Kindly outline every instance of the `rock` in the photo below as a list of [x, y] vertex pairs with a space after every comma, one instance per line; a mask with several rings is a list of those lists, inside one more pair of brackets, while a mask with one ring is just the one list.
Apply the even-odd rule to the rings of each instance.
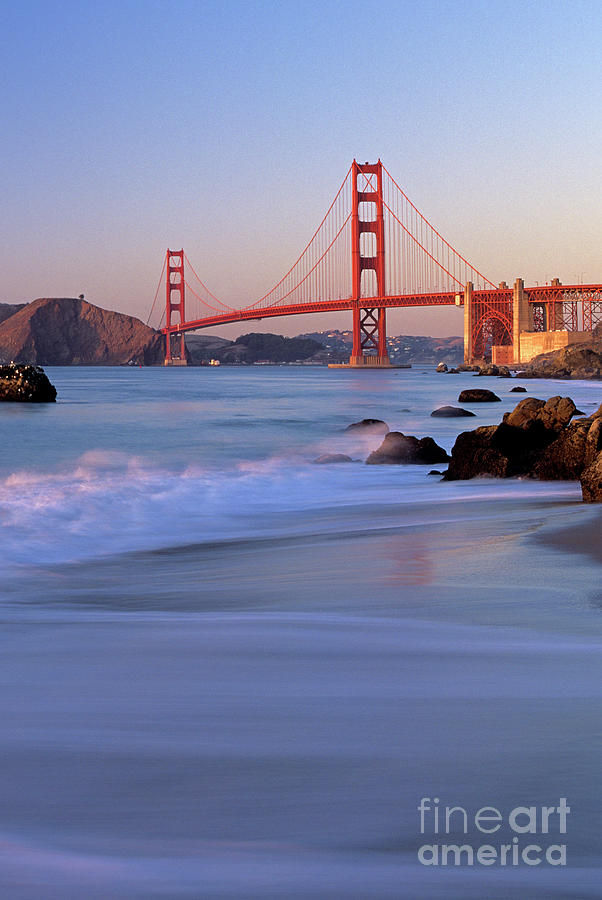
[[543, 450], [538, 460], [534, 465], [531, 474], [542, 480], [578, 480], [585, 467], [585, 451], [590, 423], [582, 421], [572, 423], [561, 431], [556, 439]]
[[485, 475], [503, 478], [518, 475], [525, 474], [529, 466], [531, 447], [527, 434], [519, 429], [501, 424], [497, 426], [483, 426], [471, 432], [464, 432], [458, 435], [452, 451], [452, 457], [445, 478], [447, 480], [463, 480]]
[[470, 372], [468, 371], [478, 372], [480, 369], [479, 365], [473, 364], [462, 363], [457, 367], [459, 372]]
[[445, 374], [459, 374], [458, 369], [456, 368], [449, 368]]
[[486, 389], [468, 389], [461, 392], [458, 398], [458, 402], [501, 402], [501, 399], [491, 391]]
[[55, 365], [117, 365], [131, 362], [147, 365], [163, 363], [164, 354], [164, 340], [161, 334], [134, 317], [106, 310], [77, 298], [43, 298], [28, 304], [0, 324], [0, 355], [19, 363]]
[[51, 383], [41, 367], [36, 366], [12, 364], [0, 366], [0, 401], [23, 402], [52, 402], [56, 401], [57, 391]]
[[511, 387], [510, 392], [528, 392], [525, 390], [527, 389], [522, 386], [516, 386], [512, 388]]
[[436, 409], [431, 412], [431, 417], [473, 417], [477, 414], [473, 412], [463, 408], [450, 406], [447, 405]]
[[448, 367], [444, 362], [440, 362], [437, 366], [435, 371], [438, 373], [444, 373], [448, 372]]
[[577, 411], [574, 402], [568, 397], [555, 396], [546, 402], [535, 398], [527, 398], [519, 402], [513, 411], [504, 414], [502, 421], [508, 425], [523, 428], [539, 428], [550, 429], [557, 432], [567, 425]]
[[509, 370], [506, 366], [500, 366], [490, 363], [478, 369], [477, 375], [482, 376], [511, 377], [511, 374]]
[[431, 470], [426, 474], [429, 476], [441, 476], [443, 473], [441, 471], [437, 470]]
[[365, 463], [370, 464], [432, 463], [445, 462], [450, 458], [444, 449], [437, 445], [432, 437], [426, 437], [419, 439], [414, 436], [407, 436], [400, 432], [389, 432], [385, 437], [383, 442], [379, 448], [370, 454]]
[[387, 423], [378, 419], [367, 418], [355, 423], [353, 423], [346, 428], [345, 431], [363, 431], [371, 433], [380, 433], [385, 434], [390, 431]]
[[320, 456], [313, 461], [316, 464], [333, 464], [353, 462], [352, 458], [345, 454], [335, 453], [328, 454], [324, 454]]
[[525, 398], [510, 412], [505, 414], [500, 425], [478, 428], [474, 431], [461, 433], [456, 440], [447, 472], [443, 476], [445, 480], [463, 479], [486, 475], [498, 477], [526, 476], [546, 480], [581, 480], [584, 500], [600, 500], [602, 440], [602, 407], [591, 416], [571, 421], [577, 410], [572, 400], [567, 397], [554, 397], [545, 402], [537, 398]]
[[580, 479], [582, 491], [582, 497], [585, 502], [602, 502], [602, 453], [599, 453], [596, 458], [583, 472]]

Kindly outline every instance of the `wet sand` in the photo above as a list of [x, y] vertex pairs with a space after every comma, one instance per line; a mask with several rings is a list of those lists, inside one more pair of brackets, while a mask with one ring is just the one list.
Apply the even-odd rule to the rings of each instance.
[[575, 524], [574, 522], [558, 529], [544, 530], [538, 537], [542, 542], [567, 552], [588, 556], [602, 564], [602, 504], [584, 505], [583, 516], [585, 521]]

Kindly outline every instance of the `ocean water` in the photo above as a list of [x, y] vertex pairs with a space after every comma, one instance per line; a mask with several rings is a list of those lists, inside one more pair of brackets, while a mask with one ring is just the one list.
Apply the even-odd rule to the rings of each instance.
[[[427, 369], [362, 372], [296, 367], [220, 369], [48, 368], [60, 395], [56, 405], [0, 407], [0, 523], [2, 546], [0, 662], [0, 895], [21, 900], [89, 898], [578, 898], [600, 897], [601, 608], [600, 565], [579, 546], [562, 550], [546, 538], [558, 529], [600, 529], [599, 509], [581, 503], [578, 484], [484, 479], [446, 484], [428, 472], [445, 466], [364, 466], [364, 459], [382, 438], [345, 433], [345, 426], [364, 417], [383, 418], [395, 431], [432, 436], [449, 451], [459, 431], [497, 421], [524, 396], [570, 395], [586, 414], [602, 403], [599, 383], [526, 381], [527, 395], [509, 393], [517, 381], [441, 375]], [[417, 858], [423, 844], [510, 845], [515, 836], [519, 846], [565, 844], [566, 863], [425, 866]], [[571, 809], [564, 834], [556, 813], [547, 832], [514, 833], [506, 819], [515, 807], [558, 807], [563, 796]], [[502, 403], [474, 405], [474, 419], [432, 419], [429, 413], [475, 385], [493, 388]], [[449, 834], [435, 833], [434, 808], [465, 808], [467, 831], [457, 813]], [[473, 815], [484, 806], [498, 809], [505, 821], [493, 835], [478, 830]], [[314, 460], [324, 452], [347, 452], [354, 463], [316, 466]], [[430, 799], [421, 834], [420, 798]]]

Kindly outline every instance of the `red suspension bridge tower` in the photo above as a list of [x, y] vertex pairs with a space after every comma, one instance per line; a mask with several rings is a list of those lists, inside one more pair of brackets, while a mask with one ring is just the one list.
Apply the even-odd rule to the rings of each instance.
[[[171, 317], [174, 312], [179, 313], [179, 323], [186, 322], [185, 310], [184, 250], [174, 251], [168, 249], [166, 253], [165, 269], [166, 273], [166, 323], [168, 330], [171, 326]], [[179, 336], [180, 340], [179, 355], [172, 354], [172, 336], [171, 332], [166, 333], [165, 358], [165, 365], [186, 365], [185, 338], [184, 331], [180, 331]]]
[[[354, 160], [352, 166], [352, 216], [351, 223], [353, 320], [353, 347], [349, 365], [356, 367], [365, 365], [390, 366], [386, 341], [386, 306], [364, 306], [361, 301], [363, 272], [374, 271], [376, 283], [376, 298], [385, 297], [385, 250], [382, 164], [380, 160], [375, 164], [359, 164]], [[360, 203], [363, 208], [360, 217]]]

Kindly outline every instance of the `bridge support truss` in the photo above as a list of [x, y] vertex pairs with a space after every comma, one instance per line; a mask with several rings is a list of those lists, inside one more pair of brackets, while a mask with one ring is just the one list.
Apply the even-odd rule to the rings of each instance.
[[507, 348], [505, 363], [512, 363], [513, 323], [514, 319], [513, 312], [514, 300], [512, 291], [502, 282], [497, 290], [475, 290], [472, 283], [468, 282], [464, 291], [464, 345], [465, 363], [471, 363], [491, 359], [492, 346]]
[[[166, 255], [166, 310], [165, 355], [164, 366], [182, 366], [187, 364], [186, 356], [184, 331], [172, 332], [172, 313], [179, 313], [179, 324], [184, 324], [186, 320], [185, 311], [184, 250], [174, 251], [168, 249]], [[179, 346], [174, 354], [171, 341], [174, 336], [179, 339]]]
[[[385, 251], [382, 165], [380, 160], [375, 164], [359, 164], [354, 160], [352, 166], [352, 202], [351, 225], [353, 322], [353, 346], [349, 364], [354, 367], [390, 367], [386, 338], [386, 307], [370, 306], [362, 306], [362, 274], [371, 271], [375, 273], [376, 291], [369, 291], [370, 296], [385, 297]], [[361, 178], [361, 190], [358, 183]], [[360, 203], [362, 208], [360, 217]]]
[[[518, 365], [528, 362], [537, 354], [559, 349], [568, 345], [588, 340], [589, 333], [602, 321], [602, 289], [596, 285], [562, 285], [558, 279], [553, 279], [549, 285], [526, 288], [522, 279], [517, 278], [511, 290], [503, 281], [497, 290], [475, 291], [471, 283], [467, 284], [464, 293], [464, 330], [465, 362], [474, 363], [489, 360], [499, 364]], [[462, 298], [457, 295], [457, 302]]]

